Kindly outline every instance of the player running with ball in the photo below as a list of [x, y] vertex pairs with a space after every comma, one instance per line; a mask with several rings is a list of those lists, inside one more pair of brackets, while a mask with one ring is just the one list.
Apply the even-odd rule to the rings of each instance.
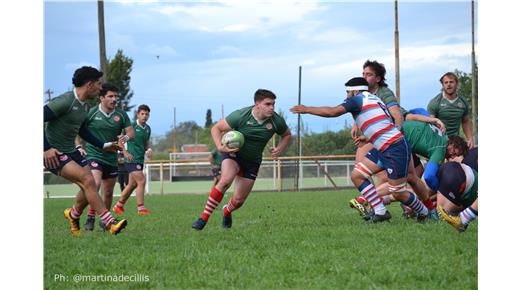
[[[254, 93], [254, 105], [237, 110], [215, 124], [211, 130], [213, 140], [218, 150], [223, 153], [222, 160], [221, 177], [217, 184], [212, 188], [201, 216], [191, 225], [194, 230], [202, 230], [213, 212], [221, 202], [226, 191], [235, 179], [235, 191], [228, 204], [223, 207], [223, 216], [222, 227], [231, 228], [232, 224], [232, 212], [242, 206], [253, 188], [262, 159], [262, 153], [267, 143], [275, 133], [282, 137], [277, 147], [271, 149], [272, 157], [278, 157], [288, 144], [291, 138], [291, 133], [284, 119], [274, 111], [276, 95], [269, 90], [259, 89]], [[221, 137], [226, 131], [235, 130], [240, 132], [244, 135], [245, 143], [241, 149], [230, 149], [225, 144], [221, 144]]]

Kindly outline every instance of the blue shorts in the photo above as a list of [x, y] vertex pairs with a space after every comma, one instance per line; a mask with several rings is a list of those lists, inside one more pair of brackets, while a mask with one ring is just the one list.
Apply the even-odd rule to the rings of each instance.
[[60, 174], [59, 173], [61, 170], [68, 162], [73, 161], [75, 162], [82, 167], [86, 166], [87, 165], [87, 161], [81, 154], [78, 150], [76, 150], [70, 153], [63, 153], [58, 155], [59, 165], [57, 168], [51, 169], [47, 168], [48, 170], [54, 174], [59, 176]]
[[98, 170], [102, 172], [102, 179], [116, 178], [118, 174], [118, 168], [114, 166], [109, 165], [98, 160], [93, 159], [89, 159], [88, 162], [89, 168], [92, 170]]
[[401, 138], [399, 141], [395, 142], [391, 145], [383, 152], [381, 152], [375, 148], [371, 149], [365, 156], [380, 167], [386, 170], [389, 179], [398, 179], [407, 177], [408, 171], [408, 166], [410, 161], [411, 155], [411, 149], [408, 143], [405, 138]]
[[131, 172], [138, 171], [142, 171], [144, 167], [142, 163], [125, 163], [125, 168], [129, 175]]
[[247, 179], [256, 180], [260, 165], [259, 163], [256, 163], [245, 160], [235, 154], [231, 153], [222, 153], [222, 161], [226, 160], [224, 159], [229, 159], [234, 160], [238, 164], [240, 169], [237, 175]]

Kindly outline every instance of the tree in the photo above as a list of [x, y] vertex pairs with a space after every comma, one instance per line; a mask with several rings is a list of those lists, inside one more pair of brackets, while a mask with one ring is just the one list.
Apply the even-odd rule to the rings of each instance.
[[135, 105], [129, 106], [130, 101], [133, 96], [133, 92], [130, 87], [130, 81], [131, 79], [130, 74], [132, 70], [133, 60], [130, 58], [124, 55], [122, 50], [118, 49], [116, 54], [112, 60], [110, 60], [107, 66], [106, 79], [107, 82], [111, 83], [119, 88], [119, 93], [120, 97], [117, 101], [117, 106], [128, 113]]
[[208, 109], [206, 115], [206, 122], [204, 128], [209, 128], [211, 127], [213, 123], [212, 118], [212, 113], [211, 109]]
[[[473, 77], [471, 73], [467, 73], [456, 69], [454, 72], [456, 76], [457, 76], [459, 80], [458, 95], [464, 98], [467, 102], [469, 106], [469, 110], [470, 118], [472, 119], [472, 98], [471, 94], [472, 86], [472, 77]], [[475, 74], [476, 84], [475, 99], [477, 105], [478, 103], [478, 67], [475, 63]], [[475, 127], [478, 128], [478, 112], [475, 118], [476, 122]], [[473, 134], [477, 134], [477, 132], [473, 132]]]

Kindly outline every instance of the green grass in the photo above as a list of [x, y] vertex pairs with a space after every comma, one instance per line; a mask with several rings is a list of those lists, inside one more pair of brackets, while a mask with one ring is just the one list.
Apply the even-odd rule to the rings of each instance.
[[[192, 288], [302, 289], [477, 289], [477, 221], [464, 234], [457, 233], [445, 222], [429, 222], [423, 225], [400, 217], [399, 205], [389, 206], [394, 218], [388, 224], [365, 224], [353, 210], [347, 207], [347, 200], [356, 194], [353, 190], [345, 193], [336, 191], [314, 192], [252, 193], [244, 206], [233, 214], [234, 224], [231, 230], [221, 229], [221, 213], [218, 209], [202, 232], [191, 230], [191, 224], [198, 216], [206, 201], [206, 195], [168, 195], [147, 197], [145, 205], [153, 211], [151, 216], [137, 216], [135, 199], [131, 198], [127, 204], [125, 216], [129, 221], [128, 227], [118, 236], [110, 236], [97, 229], [93, 232], [83, 232], [79, 239], [70, 236], [68, 223], [63, 216], [63, 210], [72, 204], [72, 199], [46, 199], [44, 203], [44, 286], [50, 289], [181, 289]], [[149, 282], [72, 282], [74, 274], [91, 275], [147, 275]], [[68, 282], [54, 278], [60, 274], [68, 278]]]

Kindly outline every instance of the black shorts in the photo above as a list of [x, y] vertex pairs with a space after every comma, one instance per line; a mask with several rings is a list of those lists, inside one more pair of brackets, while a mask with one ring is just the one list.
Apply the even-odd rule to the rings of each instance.
[[260, 165], [260, 163], [256, 163], [249, 161], [243, 159], [233, 153], [223, 153], [222, 156], [222, 161], [226, 160], [224, 159], [229, 159], [234, 160], [238, 164], [240, 169], [237, 175], [248, 179], [256, 180]]
[[129, 175], [131, 172], [138, 171], [142, 171], [144, 167], [142, 163], [125, 163], [125, 168]]
[[88, 160], [89, 169], [94, 170], [98, 170], [102, 172], [102, 179], [116, 178], [118, 175], [118, 169], [116, 166], [112, 166], [95, 159]]
[[59, 165], [57, 168], [53, 169], [46, 168], [54, 174], [59, 176], [60, 174], [59, 173], [64, 166], [69, 162], [71, 161], [75, 161], [76, 163], [82, 167], [86, 166], [87, 165], [87, 161], [81, 154], [78, 150], [76, 150], [70, 153], [63, 153], [58, 155]]

